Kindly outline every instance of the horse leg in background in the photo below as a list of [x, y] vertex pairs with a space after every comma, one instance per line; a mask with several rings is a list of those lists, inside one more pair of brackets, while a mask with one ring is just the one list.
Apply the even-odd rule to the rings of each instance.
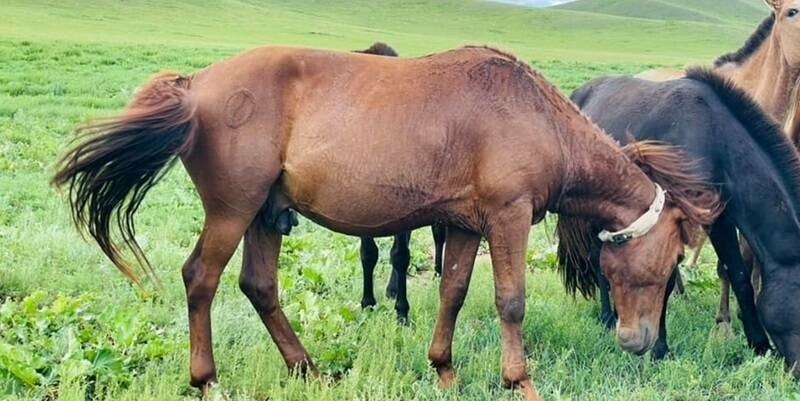
[[411, 235], [411, 231], [407, 231], [394, 236], [394, 242], [391, 251], [391, 258], [392, 270], [390, 280], [386, 289], [387, 297], [395, 297], [395, 307], [398, 321], [404, 324], [408, 322], [408, 314], [410, 308], [407, 297], [407, 273], [410, 262], [410, 255], [409, 244]]
[[374, 239], [369, 237], [361, 237], [360, 252], [360, 256], [363, 274], [363, 287], [361, 303], [361, 307], [364, 308], [370, 307], [376, 305], [376, 299], [374, 294], [373, 285], [374, 270], [378, 260], [378, 249]]
[[525, 258], [532, 217], [532, 206], [521, 203], [491, 223], [487, 238], [490, 250], [495, 286], [495, 301], [501, 324], [502, 355], [503, 365], [503, 385], [508, 388], [518, 388], [526, 401], [541, 400], [527, 372], [522, 333], [522, 322], [524, 317], [526, 300], [525, 285], [526, 262]]
[[294, 332], [280, 306], [278, 297], [277, 276], [278, 260], [282, 238], [280, 232], [256, 219], [250, 226], [245, 234], [243, 260], [243, 265], [239, 279], [240, 288], [251, 302], [280, 352], [288, 368], [292, 371], [296, 370], [303, 374], [310, 372], [316, 374], [316, 369], [311, 359]]
[[606, 329], [611, 330], [615, 328], [617, 320], [617, 316], [610, 299], [610, 284], [600, 268], [599, 257], [602, 244], [597, 241], [593, 240], [590, 246], [590, 253], [591, 265], [595, 269], [594, 274], [597, 276], [598, 290], [600, 297], [600, 314], [599, 318], [600, 322]]
[[448, 387], [454, 383], [455, 376], [452, 364], [452, 344], [457, 316], [462, 306], [467, 293], [474, 263], [481, 237], [477, 234], [465, 231], [455, 227], [447, 227], [447, 245], [444, 255], [444, 267], [440, 284], [440, 303], [438, 316], [428, 356], [432, 366], [436, 369], [439, 379], [439, 386], [443, 388]]
[[682, 277], [680, 270], [680, 266], [679, 265], [675, 267], [674, 280], [675, 278], [675, 292], [680, 295], [686, 294], [685, 293], [685, 289]]
[[677, 268], [673, 272], [667, 284], [660, 320], [658, 337], [651, 352], [651, 357], [655, 360], [660, 360], [664, 358], [669, 351], [667, 339], [666, 318], [668, 302], [669, 298], [676, 286], [676, 283], [680, 275], [680, 273]]
[[689, 265], [690, 268], [695, 268], [697, 267], [697, 263], [703, 247], [708, 238], [706, 235], [704, 235], [697, 246], [693, 248], [693, 252], [688, 265]]
[[717, 272], [720, 282], [720, 301], [717, 314], [715, 320], [718, 325], [724, 325], [727, 331], [731, 331], [730, 325], [731, 323], [729, 299], [730, 297], [730, 284], [725, 266], [721, 261], [717, 261]]
[[442, 259], [443, 253], [446, 237], [447, 227], [442, 224], [433, 224], [431, 227], [434, 241], [435, 249], [434, 259], [435, 265], [434, 264], [435, 272], [436, 276], [441, 276], [442, 272]]
[[754, 295], [757, 299], [761, 286], [761, 268], [758, 262], [755, 258], [751, 248], [747, 242], [743, 237], [740, 237], [740, 249], [745, 265], [751, 269], [751, 280], [754, 291]]
[[740, 316], [749, 345], [757, 354], [762, 355], [770, 349], [769, 340], [760, 322], [756, 311], [750, 272], [744, 264], [739, 248], [736, 229], [732, 222], [723, 213], [712, 226], [709, 237], [721, 263], [724, 264], [726, 272], [739, 304]]

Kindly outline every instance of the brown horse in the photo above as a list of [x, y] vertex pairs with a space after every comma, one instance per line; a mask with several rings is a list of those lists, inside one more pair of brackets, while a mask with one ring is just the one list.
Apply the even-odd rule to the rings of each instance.
[[638, 353], [653, 346], [668, 277], [683, 250], [682, 229], [685, 223], [706, 224], [711, 214], [688, 211], [689, 204], [664, 202], [664, 194], [618, 147], [538, 73], [508, 54], [486, 47], [467, 47], [419, 58], [406, 59], [283, 47], [265, 47], [249, 51], [189, 75], [163, 74], [146, 83], [122, 114], [83, 128], [83, 139], [66, 153], [53, 180], [56, 185], [68, 186], [74, 221], [92, 235], [112, 262], [128, 277], [137, 277], [111, 236], [112, 225], [119, 227], [123, 244], [132, 249], [147, 274], [153, 272], [134, 238], [133, 217], [144, 196], [176, 158], [180, 158], [198, 190], [205, 212], [205, 224], [196, 246], [183, 267], [189, 317], [191, 385], [205, 389], [217, 380], [212, 350], [210, 308], [223, 269], [244, 236], [244, 256], [239, 285], [254, 306], [290, 369], [315, 372], [313, 361], [296, 336], [279, 305], [276, 276], [281, 234], [271, 222], [289, 207], [331, 230], [358, 236], [389, 235], [438, 222], [449, 226], [438, 317], [429, 355], [443, 387], [453, 383], [452, 342], [457, 315], [463, 303], [481, 236], [489, 242], [502, 335], [502, 375], [506, 386], [521, 388], [526, 400], [540, 399], [527, 373], [521, 330], [525, 307], [525, 252], [531, 224], [540, 221], [547, 211], [586, 218], [592, 224], [615, 233], [599, 255], [619, 303], [618, 341], [625, 349]]
[[[399, 323], [408, 323], [408, 315], [410, 308], [407, 296], [407, 274], [410, 261], [410, 254], [409, 243], [411, 236], [411, 231], [407, 231], [394, 235], [390, 258], [392, 266], [391, 276], [386, 291], [386, 297], [395, 299], [395, 309]], [[376, 305], [376, 300], [373, 286], [374, 270], [378, 260], [378, 247], [373, 237], [361, 237], [360, 253], [363, 275], [363, 287], [361, 303], [362, 309]], [[442, 269], [442, 256], [446, 233], [446, 226], [434, 224], [432, 230], [435, 248], [434, 265], [436, 275], [441, 275]], [[387, 44], [380, 42], [376, 42], [367, 49], [355, 51], [359, 53], [391, 57], [398, 57], [396, 50]]]

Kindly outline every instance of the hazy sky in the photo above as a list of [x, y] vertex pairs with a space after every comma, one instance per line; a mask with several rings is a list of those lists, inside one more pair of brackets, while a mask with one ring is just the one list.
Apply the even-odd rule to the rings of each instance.
[[513, 4], [529, 6], [534, 7], [544, 7], [553, 5], [567, 3], [573, 0], [489, 0], [492, 1]]

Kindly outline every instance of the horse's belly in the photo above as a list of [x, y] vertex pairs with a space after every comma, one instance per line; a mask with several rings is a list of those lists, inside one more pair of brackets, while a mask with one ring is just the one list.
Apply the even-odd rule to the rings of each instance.
[[327, 165], [323, 168], [318, 164], [295, 169], [292, 165], [287, 165], [281, 180], [281, 190], [300, 213], [320, 224], [336, 231], [354, 235], [388, 235], [432, 223], [435, 218], [436, 207], [438, 199], [422, 179], [412, 172], [406, 173], [396, 170], [387, 175], [387, 169], [371, 169], [369, 165], [348, 166], [342, 165]]

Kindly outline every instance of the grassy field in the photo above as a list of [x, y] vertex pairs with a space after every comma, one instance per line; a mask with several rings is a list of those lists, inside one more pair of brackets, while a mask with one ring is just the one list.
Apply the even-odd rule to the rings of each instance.
[[[173, 0], [149, 1], [37, 2], [8, 0], [0, 5], [0, 185], [0, 400], [193, 400], [199, 394], [188, 385], [188, 343], [185, 298], [179, 271], [201, 228], [202, 214], [197, 195], [182, 168], [176, 168], [149, 195], [138, 216], [139, 239], [163, 280], [164, 291], [134, 289], [93, 246], [83, 241], [71, 225], [64, 200], [47, 185], [54, 160], [69, 141], [76, 123], [120, 110], [145, 78], [162, 68], [190, 72], [255, 44], [276, 43], [343, 49], [364, 48], [376, 39], [390, 42], [404, 55], [418, 55], [467, 43], [492, 43], [513, 51], [532, 63], [566, 92], [593, 76], [706, 60], [737, 46], [752, 29], [743, 23], [663, 22], [563, 10], [531, 10], [473, 1], [277, 1], [182, 2]], [[214, 341], [221, 383], [234, 400], [512, 400], [519, 396], [500, 387], [500, 347], [490, 268], [484, 261], [479, 265], [456, 333], [455, 360], [460, 382], [456, 388], [441, 392], [425, 357], [437, 309], [437, 281], [431, 277], [430, 232], [421, 229], [412, 239], [411, 326], [396, 326], [391, 303], [380, 296], [378, 309], [362, 312], [358, 306], [361, 279], [357, 239], [330, 233], [305, 221], [284, 241], [280, 275], [282, 305], [325, 377], [307, 382], [289, 375], [257, 316], [237, 286], [239, 254], [224, 275], [213, 309]], [[690, 272], [689, 295], [672, 301], [668, 323], [673, 354], [660, 364], [624, 353], [597, 323], [595, 302], [567, 298], [553, 270], [552, 221], [534, 228], [529, 252], [528, 299], [524, 333], [530, 372], [546, 400], [800, 400], [800, 386], [783, 373], [781, 362], [773, 357], [756, 357], [748, 350], [738, 322], [731, 337], [715, 331], [713, 319], [717, 292], [710, 277], [714, 258], [707, 249], [700, 272]], [[379, 296], [388, 274], [388, 241], [384, 240], [377, 282]]]
[[751, 25], [763, 19], [768, 9], [761, 0], [732, 0], [722, 3], [715, 0], [578, 0], [556, 7], [560, 9], [581, 11], [620, 16], [660, 20], [712, 22], [718, 24], [742, 24]]

